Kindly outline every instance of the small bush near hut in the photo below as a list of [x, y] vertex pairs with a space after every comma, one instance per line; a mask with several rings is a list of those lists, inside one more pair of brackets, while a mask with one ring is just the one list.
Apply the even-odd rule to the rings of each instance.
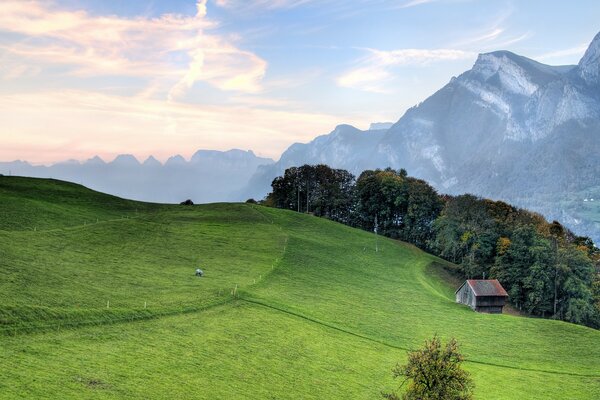
[[[404, 377], [403, 385], [408, 381], [408, 387], [401, 399], [405, 400], [472, 400], [473, 383], [468, 372], [460, 367], [465, 358], [460, 354], [458, 344], [455, 339], [451, 339], [444, 347], [436, 334], [430, 341], [426, 341], [424, 348], [408, 353], [408, 361], [406, 365], [396, 365], [393, 370], [393, 378]], [[383, 393], [384, 398], [390, 400], [398, 400], [401, 398], [396, 393]]]

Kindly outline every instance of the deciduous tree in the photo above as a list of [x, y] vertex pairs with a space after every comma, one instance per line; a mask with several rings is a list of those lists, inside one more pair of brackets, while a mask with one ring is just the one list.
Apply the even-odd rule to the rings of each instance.
[[[402, 385], [409, 383], [401, 399], [406, 400], [465, 400], [472, 399], [473, 384], [468, 372], [462, 369], [464, 358], [460, 352], [457, 341], [452, 339], [444, 346], [436, 334], [431, 340], [427, 340], [423, 348], [409, 353], [407, 365], [398, 365], [392, 370], [394, 378], [404, 378]], [[384, 393], [383, 397], [389, 400], [398, 400], [401, 398], [395, 393]]]

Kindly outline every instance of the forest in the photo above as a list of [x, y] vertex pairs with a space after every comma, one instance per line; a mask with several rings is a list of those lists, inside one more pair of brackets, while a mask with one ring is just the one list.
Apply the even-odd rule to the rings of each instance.
[[272, 183], [272, 190], [262, 202], [268, 206], [308, 213], [409, 243], [456, 264], [457, 268], [453, 273], [468, 279], [497, 278], [509, 293], [509, 300], [514, 307], [529, 315], [563, 320], [600, 329], [600, 251], [589, 238], [577, 235], [556, 221], [549, 222], [541, 215], [503, 202], [486, 199], [467, 194], [456, 196], [440, 194], [424, 180], [408, 176], [406, 169], [365, 170], [357, 178], [345, 170], [331, 168], [326, 165], [304, 165], [286, 169], [283, 176], [275, 178]]

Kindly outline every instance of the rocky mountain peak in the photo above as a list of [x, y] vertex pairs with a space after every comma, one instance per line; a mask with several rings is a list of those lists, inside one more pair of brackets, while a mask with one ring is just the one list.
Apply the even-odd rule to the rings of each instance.
[[579, 74], [585, 82], [591, 85], [600, 85], [600, 32], [594, 38], [580, 61], [578, 66], [579, 70]]
[[539, 88], [536, 82], [536, 77], [539, 73], [538, 63], [508, 51], [497, 51], [479, 55], [469, 75], [477, 77], [482, 80], [489, 83], [495, 83], [508, 92], [525, 96], [529, 96]]

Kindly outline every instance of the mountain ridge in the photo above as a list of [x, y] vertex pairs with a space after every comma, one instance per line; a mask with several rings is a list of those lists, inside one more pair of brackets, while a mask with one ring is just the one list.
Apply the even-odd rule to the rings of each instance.
[[182, 155], [172, 155], [163, 164], [150, 154], [142, 163], [133, 154], [118, 154], [112, 161], [106, 162], [97, 155], [83, 162], [78, 161], [60, 162], [46, 166], [36, 166], [23, 161], [0, 162], [0, 173], [45, 178], [56, 178], [81, 183], [93, 189], [132, 199], [156, 202], [177, 203], [191, 197], [195, 202], [240, 201], [234, 195], [249, 179], [259, 165], [273, 163], [273, 160], [256, 156], [252, 151], [233, 149], [228, 151], [198, 150], [188, 161]]
[[[271, 179], [293, 160], [298, 164], [318, 162], [349, 170], [355, 174], [366, 168], [406, 168], [411, 175], [427, 180], [439, 191], [450, 194], [470, 193], [505, 201], [540, 212], [550, 219], [556, 219], [600, 242], [600, 210], [582, 204], [583, 196], [600, 198], [600, 129], [600, 91], [597, 87], [600, 68], [600, 32], [593, 40], [578, 65], [550, 66], [506, 50], [480, 54], [471, 69], [460, 74], [422, 102], [411, 108], [379, 138], [364, 136], [367, 140], [359, 145], [352, 140], [347, 140], [335, 130], [306, 144], [303, 159], [297, 157], [299, 145], [290, 146], [278, 162], [279, 168], [260, 168], [248, 186], [255, 186], [254, 195], [266, 194]], [[336, 154], [336, 146], [353, 156], [344, 160], [337, 157], [314, 157], [315, 154]], [[355, 160], [367, 160], [360, 164]]]

